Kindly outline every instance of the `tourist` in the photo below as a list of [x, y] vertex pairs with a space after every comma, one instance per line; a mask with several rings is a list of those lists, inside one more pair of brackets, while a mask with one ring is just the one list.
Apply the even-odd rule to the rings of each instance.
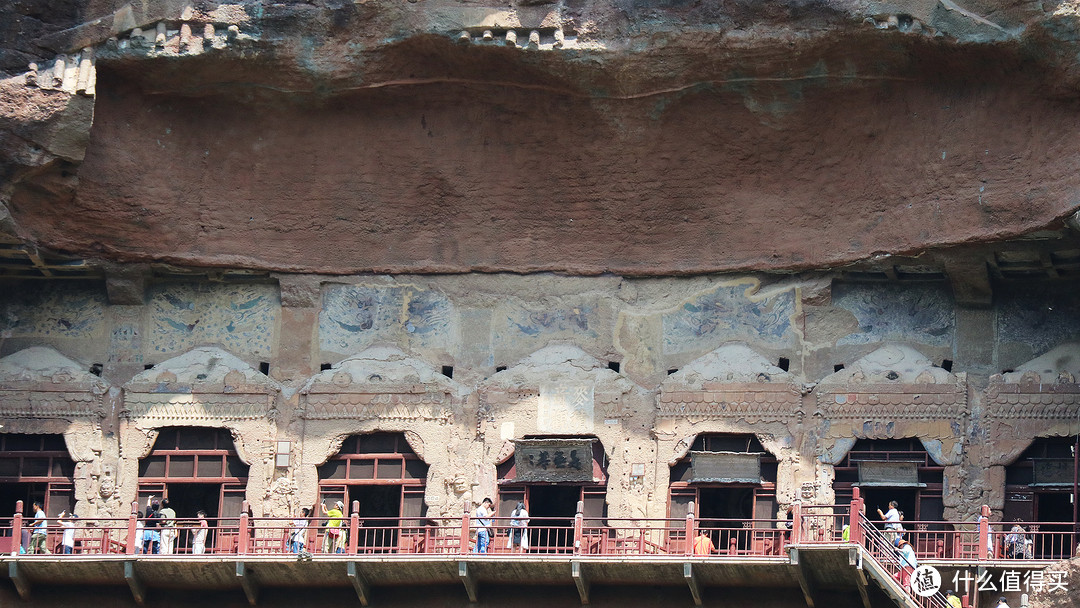
[[177, 534], [176, 525], [176, 513], [170, 506], [168, 498], [163, 498], [161, 502], [160, 517], [160, 537], [161, 545], [160, 550], [161, 554], [170, 555], [174, 553]]
[[712, 540], [704, 530], [699, 530], [699, 534], [695, 539], [693, 543], [693, 555], [710, 555], [716, 553], [717, 551]]
[[897, 546], [900, 553], [900, 563], [899, 582], [905, 589], [910, 587], [911, 575], [918, 566], [918, 561], [914, 550], [910, 543], [906, 540], [900, 539]]
[[193, 535], [192, 546], [192, 554], [199, 555], [205, 554], [206, 550], [206, 539], [208, 535], [209, 526], [206, 517], [206, 512], [202, 510], [197, 511], [198, 525]]
[[998, 603], [995, 608], [1010, 608], [1006, 601], [1006, 597], [1002, 596], [1000, 597], [999, 598]]
[[73, 520], [77, 519], [77, 515], [71, 514], [69, 517], [65, 510], [58, 515], [58, 524], [63, 528], [61, 545], [62, 549], [62, 554], [73, 554], [75, 543], [74, 537], [75, 531], [75, 523]]
[[1017, 559], [1031, 559], [1033, 556], [1033, 544], [1031, 540], [1027, 538], [1025, 530], [1018, 519], [1014, 524], [1005, 538], [1005, 547], [1006, 557]]
[[949, 608], [963, 608], [961, 598], [956, 595], [952, 590], [948, 590], [945, 595]]
[[476, 541], [474, 552], [476, 553], [487, 554], [490, 540], [490, 528], [492, 524], [491, 518], [493, 514], [493, 501], [489, 498], [484, 498], [476, 510], [475, 515], [472, 525], [476, 532]]
[[29, 554], [50, 553], [46, 547], [47, 531], [48, 524], [46, 516], [40, 501], [33, 501], [32, 508], [35, 514], [31, 525], [32, 531]]
[[876, 509], [880, 518], [885, 522], [886, 538], [896, 546], [899, 546], [897, 541], [902, 537], [901, 530], [902, 532], [901, 516], [898, 507], [898, 502], [894, 500], [889, 502], [889, 510], [884, 514], [880, 508]]
[[289, 551], [293, 553], [300, 554], [304, 552], [309, 522], [310, 509], [305, 507], [301, 512], [301, 516], [293, 520], [289, 543]]
[[151, 500], [149, 504], [146, 520], [143, 549], [143, 554], [158, 554], [160, 550], [160, 503]]
[[322, 512], [328, 519], [325, 525], [327, 528], [323, 550], [328, 553], [344, 553], [345, 549], [345, 532], [342, 528], [343, 522], [343, 511], [344, 505], [343, 501], [337, 500], [333, 509], [327, 509], [325, 503], [321, 503]]
[[529, 514], [523, 502], [518, 502], [516, 508], [511, 513], [511, 518], [510, 523], [511, 531], [508, 546], [512, 552], [523, 552], [528, 550], [528, 539], [527, 528], [529, 521]]
[[145, 520], [145, 515], [143, 511], [138, 511], [136, 515], [135, 540], [136, 540], [135, 553], [143, 553], [143, 546], [147, 539]]

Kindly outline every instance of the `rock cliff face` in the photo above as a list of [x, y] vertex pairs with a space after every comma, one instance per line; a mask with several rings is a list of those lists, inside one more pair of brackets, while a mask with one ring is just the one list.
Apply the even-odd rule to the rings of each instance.
[[64, 5], [27, 0], [3, 8], [0, 50], [0, 170], [5, 232], [29, 246], [107, 262], [143, 262], [336, 274], [387, 272], [551, 271], [650, 275], [823, 268], [954, 245], [994, 243], [1059, 229], [1080, 207], [1080, 58], [1080, 3], [787, 1], [714, 3], [644, 0], [489, 3], [467, 1], [267, 3], [72, 1]]

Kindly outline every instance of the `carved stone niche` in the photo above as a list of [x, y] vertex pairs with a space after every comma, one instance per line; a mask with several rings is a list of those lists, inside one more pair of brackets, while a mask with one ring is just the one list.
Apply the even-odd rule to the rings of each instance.
[[632, 381], [608, 368], [606, 364], [572, 344], [552, 344], [533, 353], [509, 368], [495, 374], [478, 387], [480, 418], [488, 417], [515, 430], [508, 435], [519, 437], [534, 433], [561, 435], [597, 434], [614, 436], [624, 421], [646, 413], [646, 422], [652, 421], [647, 393]]
[[452, 421], [454, 407], [460, 404], [468, 392], [466, 388], [435, 370], [431, 365], [392, 346], [374, 346], [346, 359], [310, 379], [300, 391], [302, 415], [307, 420], [343, 420], [430, 421], [446, 425]]
[[163, 362], [137, 375], [124, 386], [124, 403], [123, 416], [146, 428], [170, 425], [218, 425], [228, 420], [274, 419], [276, 412], [275, 403], [281, 388], [279, 384], [238, 358], [218, 348], [204, 346]]
[[52, 348], [39, 346], [25, 349], [0, 359], [0, 417], [9, 418], [57, 419], [98, 421], [105, 416], [104, 396], [109, 388], [99, 377], [88, 372], [89, 367], [68, 358]]
[[822, 379], [817, 386], [817, 414], [832, 422], [834, 429], [839, 421], [848, 421], [861, 429], [866, 422], [879, 423], [903, 423], [968, 421], [970, 414], [965, 373], [954, 375], [934, 365], [918, 351], [907, 346], [887, 345], [873, 352], [844, 369]]
[[740, 342], [725, 345], [698, 359], [666, 378], [661, 385], [657, 400], [657, 417], [661, 419], [682, 420], [693, 422], [708, 420], [744, 420], [749, 423], [768, 422], [795, 422], [801, 415], [801, 393], [791, 374], [771, 364], [761, 355]]
[[1002, 464], [1010, 462], [1031, 443], [1024, 440], [1042, 436], [1063, 436], [1076, 434], [1076, 422], [1080, 417], [1080, 353], [1080, 342], [1061, 345], [1007, 373], [992, 376], [985, 393], [986, 411], [992, 437], [998, 442], [1007, 437], [1022, 440], [999, 454]]

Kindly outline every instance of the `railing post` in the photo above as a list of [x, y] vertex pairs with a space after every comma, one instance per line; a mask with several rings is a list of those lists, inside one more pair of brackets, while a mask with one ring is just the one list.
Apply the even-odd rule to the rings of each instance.
[[349, 530], [348, 553], [351, 555], [356, 555], [358, 547], [359, 514], [358, 516], [359, 506], [359, 500], [353, 500], [351, 507], [351, 512], [349, 524]]
[[859, 488], [853, 488], [853, 498], [850, 506], [849, 519], [849, 536], [848, 541], [859, 545], [863, 545], [863, 532], [861, 522], [863, 515], [863, 500], [860, 495]]
[[801, 503], [795, 502], [792, 506], [792, 518], [791, 543], [794, 544], [801, 542], [802, 538], [802, 520]]
[[16, 511], [13, 516], [12, 533], [12, 555], [19, 555], [22, 541], [23, 516], [24, 504], [22, 500], [16, 501]]
[[693, 545], [696, 539], [695, 522], [695, 505], [694, 501], [690, 501], [688, 505], [688, 510], [685, 525], [685, 543], [684, 554], [688, 556], [693, 554]]
[[583, 501], [578, 501], [576, 507], [576, 512], [574, 522], [574, 554], [580, 554], [582, 550], [583, 528]]
[[464, 505], [464, 511], [462, 519], [459, 553], [463, 554], [467, 554], [469, 550], [470, 524], [470, 504], [467, 500]]
[[242, 504], [242, 511], [239, 518], [239, 535], [237, 553], [242, 555], [249, 553], [250, 541], [250, 528], [251, 524], [249, 514], [249, 503], [245, 500]]
[[990, 521], [989, 523], [990, 508], [984, 504], [981, 508], [978, 532], [979, 543], [978, 552], [978, 560], [985, 560], [989, 558]]
[[126, 554], [131, 555], [138, 553], [139, 544], [142, 540], [137, 538], [138, 526], [138, 501], [131, 502], [131, 508], [128, 520], [125, 551]]

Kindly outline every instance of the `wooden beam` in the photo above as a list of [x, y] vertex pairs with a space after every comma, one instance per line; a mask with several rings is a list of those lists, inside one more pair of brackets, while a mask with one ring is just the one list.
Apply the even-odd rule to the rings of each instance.
[[799, 548], [792, 547], [789, 552], [789, 560], [798, 581], [806, 603], [808, 608], [815, 608], [814, 597], [814, 591], [812, 583], [805, 570], [805, 565], [801, 562]]
[[582, 605], [589, 605], [590, 582], [583, 570], [581, 562], [577, 561], [571, 561], [571, 575], [574, 581], [578, 591]]
[[474, 603], [478, 601], [478, 590], [476, 581], [473, 579], [469, 570], [467, 562], [458, 562], [458, 575], [465, 587], [470, 601]]
[[236, 577], [239, 579], [250, 606], [256, 606], [259, 590], [259, 585], [254, 572], [247, 568], [245, 562], [236, 562]]
[[693, 572], [692, 564], [688, 562], [684, 564], [683, 571], [683, 575], [689, 587], [696, 606], [701, 606], [703, 603], [701, 590], [695, 574]]
[[347, 576], [354, 588], [362, 606], [368, 606], [370, 599], [370, 585], [359, 569], [356, 562], [347, 562]]
[[30, 582], [25, 576], [18, 561], [11, 561], [9, 564], [9, 577], [12, 581], [21, 599], [25, 600], [29, 598], [31, 591], [31, 586]]
[[868, 592], [868, 583], [862, 565], [862, 560], [861, 549], [854, 548], [849, 551], [849, 563], [855, 566], [856, 586], [859, 593], [863, 608], [871, 608]]
[[146, 594], [146, 589], [142, 580], [137, 574], [135, 570], [135, 561], [124, 561], [124, 577], [131, 591], [135, 602], [139, 605], [144, 605]]

